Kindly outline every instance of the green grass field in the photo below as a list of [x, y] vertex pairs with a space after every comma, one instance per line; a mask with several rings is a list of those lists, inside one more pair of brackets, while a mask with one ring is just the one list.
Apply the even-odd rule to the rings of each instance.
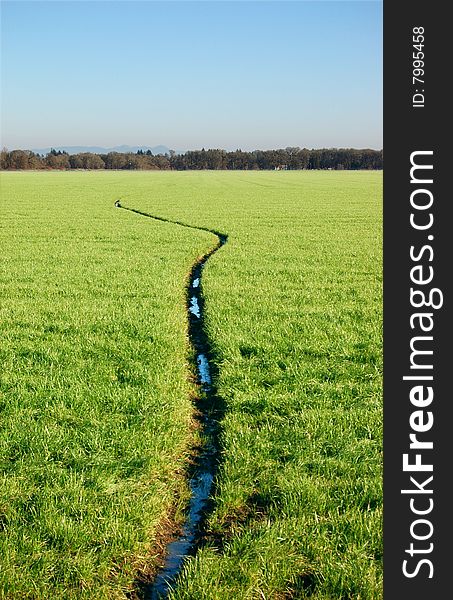
[[188, 172], [178, 173], [2, 173], [3, 256], [1, 313], [2, 345], [0, 464], [0, 596], [7, 598], [124, 598], [139, 569], [154, 567], [161, 534], [175, 511], [178, 520], [188, 497], [184, 472], [195, 438], [192, 398], [195, 394], [188, 347], [184, 287], [191, 264], [216, 242], [211, 234], [156, 221], [113, 207], [114, 200], [151, 214], [225, 232], [229, 242], [207, 261], [203, 277], [207, 325], [219, 371], [218, 392], [227, 405], [221, 433], [222, 455], [213, 514], [209, 518], [206, 542], [195, 559], [190, 559], [172, 599], [240, 600], [297, 598], [373, 600], [382, 597], [381, 380], [381, 216], [382, 174], [374, 172]]

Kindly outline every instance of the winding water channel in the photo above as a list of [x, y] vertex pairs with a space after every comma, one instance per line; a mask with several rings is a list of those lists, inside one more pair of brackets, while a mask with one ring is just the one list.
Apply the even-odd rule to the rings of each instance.
[[202, 292], [202, 280], [203, 268], [208, 259], [222, 246], [227, 242], [227, 235], [207, 228], [191, 226], [184, 223], [151, 215], [138, 210], [122, 206], [120, 200], [116, 200], [115, 206], [151, 219], [198, 230], [207, 231], [217, 236], [218, 243], [193, 265], [190, 275], [186, 295], [186, 301], [189, 330], [189, 338], [196, 357], [196, 367], [199, 390], [199, 401], [197, 405], [200, 415], [204, 444], [201, 450], [194, 458], [194, 464], [189, 482], [191, 494], [186, 520], [178, 537], [167, 546], [165, 563], [152, 584], [146, 586], [143, 590], [144, 599], [151, 600], [165, 599], [181, 571], [185, 558], [194, 553], [203, 533], [203, 527], [209, 508], [208, 503], [211, 493], [220, 455], [219, 444], [219, 425], [223, 412], [222, 401], [217, 395], [213, 380], [216, 374], [211, 351], [211, 346], [204, 325], [204, 300]]

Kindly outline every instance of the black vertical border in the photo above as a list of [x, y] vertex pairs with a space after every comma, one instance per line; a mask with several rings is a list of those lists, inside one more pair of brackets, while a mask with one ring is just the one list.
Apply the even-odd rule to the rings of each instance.
[[[447, 163], [446, 143], [451, 120], [447, 107], [451, 73], [448, 64], [453, 36], [446, 12], [449, 3], [416, 0], [399, 2], [384, 0], [384, 596], [385, 600], [427, 600], [453, 597], [451, 559], [453, 538], [450, 508], [453, 504], [449, 483], [453, 478], [453, 438], [452, 395], [448, 383], [448, 374], [453, 371], [450, 338], [453, 334], [451, 307], [451, 280], [453, 272], [453, 237], [449, 206], [453, 204], [452, 192], [446, 187], [451, 167]], [[433, 429], [417, 437], [434, 443], [433, 449], [422, 453], [424, 462], [433, 462], [433, 472], [404, 473], [402, 455], [409, 452], [410, 414], [416, 409], [409, 400], [409, 392], [415, 382], [402, 381], [403, 375], [414, 375], [410, 368], [410, 340], [416, 333], [410, 328], [410, 315], [418, 311], [410, 306], [410, 270], [415, 264], [409, 256], [410, 247], [420, 248], [429, 243], [435, 252], [432, 262], [428, 262], [428, 250], [422, 261], [425, 269], [430, 264], [434, 270], [433, 282], [424, 288], [436, 287], [443, 291], [444, 303], [441, 309], [419, 309], [432, 312], [434, 321], [432, 346], [433, 354], [425, 362], [433, 364], [433, 371], [416, 371], [422, 375], [433, 374], [433, 403], [423, 410], [431, 410], [434, 417]], [[429, 188], [435, 196], [432, 211], [434, 218], [433, 228], [428, 231], [415, 231], [410, 224], [410, 196], [416, 187]], [[425, 103], [423, 108], [412, 108], [412, 97], [417, 89], [412, 80], [413, 27], [424, 27], [424, 89]], [[411, 152], [433, 150], [433, 156], [419, 161], [433, 164], [431, 186], [410, 183]], [[410, 495], [401, 493], [402, 489], [412, 488], [410, 474], [422, 484], [431, 474], [434, 480], [424, 487], [433, 493], [414, 495], [417, 508], [429, 507], [429, 497], [434, 501], [433, 510], [428, 515], [414, 515], [410, 507]], [[433, 527], [433, 535], [425, 541], [412, 539], [410, 525], [418, 518], [431, 520]], [[403, 560], [408, 559], [407, 570], [415, 573], [419, 561], [425, 558], [433, 563], [433, 578], [428, 577], [431, 570], [428, 564], [420, 564], [416, 575], [410, 579], [403, 574]], [[415, 548], [426, 550], [412, 557], [406, 552], [412, 542]], [[422, 536], [430, 527], [421, 525], [414, 530]], [[432, 233], [434, 240], [428, 240], [427, 235]], [[431, 542], [432, 552], [426, 552]]]

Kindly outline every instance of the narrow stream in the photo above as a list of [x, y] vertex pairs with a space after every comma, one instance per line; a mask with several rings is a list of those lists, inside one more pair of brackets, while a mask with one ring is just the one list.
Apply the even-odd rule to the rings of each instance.
[[208, 504], [219, 459], [219, 422], [223, 413], [223, 407], [213, 384], [214, 366], [211, 360], [210, 343], [205, 329], [203, 316], [204, 300], [202, 293], [202, 274], [205, 263], [227, 240], [227, 235], [206, 228], [191, 226], [184, 223], [150, 215], [134, 209], [125, 207], [117, 199], [115, 206], [152, 219], [199, 230], [208, 231], [216, 235], [218, 239], [217, 245], [194, 264], [190, 274], [186, 300], [190, 340], [196, 357], [196, 366], [200, 396], [197, 406], [200, 414], [204, 444], [201, 450], [194, 458], [194, 464], [189, 482], [191, 496], [186, 519], [179, 536], [167, 546], [165, 563], [152, 584], [143, 587], [143, 597], [147, 600], [159, 600], [167, 598], [170, 591], [182, 569], [185, 558], [193, 554], [203, 533], [203, 525], [209, 509]]

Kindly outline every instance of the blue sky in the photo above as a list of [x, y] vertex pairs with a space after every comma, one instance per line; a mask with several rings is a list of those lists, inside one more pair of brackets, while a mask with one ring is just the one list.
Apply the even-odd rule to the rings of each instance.
[[10, 1], [1, 1], [2, 17], [2, 144], [10, 149], [70, 145], [164, 145], [181, 150], [205, 147], [248, 150], [291, 146], [312, 147], [382, 147], [382, 2], [328, 1], [177, 2], [131, 1]]

